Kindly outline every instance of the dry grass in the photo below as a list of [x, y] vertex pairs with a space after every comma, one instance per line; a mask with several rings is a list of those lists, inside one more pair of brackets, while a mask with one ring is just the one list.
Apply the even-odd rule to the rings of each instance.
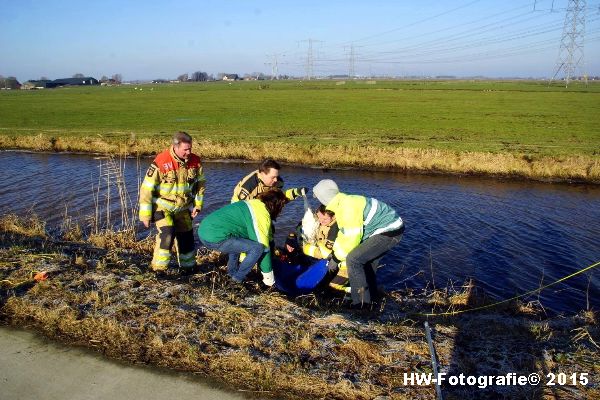
[[40, 220], [38, 216], [34, 214], [30, 214], [29, 216], [21, 217], [11, 214], [0, 216], [0, 231], [7, 233], [19, 234], [28, 237], [46, 237], [45, 229], [46, 225], [44, 221]]
[[135, 250], [141, 252], [152, 252], [154, 244], [153, 237], [148, 237], [143, 240], [137, 240], [135, 230], [131, 229], [116, 231], [109, 230], [105, 230], [98, 233], [89, 234], [88, 241], [95, 246], [107, 249], [113, 249], [126, 248]]
[[[516, 177], [539, 180], [544, 180], [600, 182], [600, 161], [597, 157], [577, 156], [545, 156], [531, 157], [516, 153], [460, 152], [447, 150], [394, 147], [383, 147], [359, 145], [315, 145], [293, 144], [281, 142], [235, 143], [200, 140], [194, 143], [194, 151], [206, 159], [239, 159], [256, 161], [269, 157], [275, 158], [283, 162], [326, 168], [357, 168], [378, 169], [398, 171], [435, 172], [459, 174], [473, 174]], [[42, 133], [32, 136], [16, 136], [0, 135], [0, 148], [13, 148], [40, 151], [65, 151], [108, 154], [123, 156], [130, 155], [151, 155], [162, 151], [168, 144], [167, 140], [159, 141], [146, 138], [139, 139], [132, 135], [127, 139], [117, 138], [57, 136], [49, 133]]]
[[[391, 399], [429, 399], [434, 397], [434, 387], [405, 386], [402, 381], [403, 372], [431, 372], [429, 351], [422, 326], [414, 313], [430, 310], [429, 297], [417, 297], [401, 294], [402, 301], [396, 302], [392, 293], [381, 315], [354, 315], [330, 298], [317, 296], [307, 305], [287, 298], [275, 292], [261, 292], [249, 284], [244, 292], [232, 292], [227, 289], [226, 267], [219, 256], [213, 253], [198, 258], [203, 272], [190, 278], [173, 274], [158, 280], [144, 268], [151, 253], [141, 248], [121, 249], [112, 244], [102, 249], [85, 243], [43, 242], [23, 234], [17, 237], [19, 246], [0, 247], [0, 281], [25, 279], [27, 284], [20, 287], [0, 287], [0, 323], [30, 327], [61, 341], [90, 347], [110, 357], [208, 375], [227, 384], [264, 397], [282, 398], [371, 399], [380, 396]], [[545, 367], [556, 371], [587, 371], [594, 382], [600, 377], [599, 358], [594, 338], [599, 337], [595, 313], [584, 312], [574, 318], [539, 321], [512, 309], [507, 313], [485, 312], [430, 320], [440, 364], [448, 371], [476, 374], [543, 371]], [[462, 391], [455, 388], [444, 388], [445, 398], [519, 398], [552, 394], [547, 390], [534, 392], [511, 387], [505, 392]], [[459, 293], [446, 292], [443, 306], [467, 307], [473, 303], [473, 285], [466, 285]], [[598, 388], [578, 386], [573, 394], [582, 398], [598, 395]], [[50, 271], [47, 280], [35, 283], [28, 279], [34, 270]], [[3, 244], [7, 235], [15, 235], [15, 224], [0, 224], [9, 229], [0, 231]], [[259, 273], [253, 273], [251, 280], [260, 279]]]

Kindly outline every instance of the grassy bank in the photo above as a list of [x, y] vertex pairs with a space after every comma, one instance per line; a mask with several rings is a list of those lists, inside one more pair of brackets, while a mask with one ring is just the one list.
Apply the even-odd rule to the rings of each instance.
[[[459, 293], [435, 291], [416, 295], [406, 291], [389, 292], [379, 312], [374, 314], [352, 314], [336, 296], [322, 295], [290, 299], [275, 292], [263, 292], [252, 283], [261, 278], [254, 274], [244, 290], [233, 292], [227, 289], [224, 262], [216, 252], [198, 258], [202, 272], [190, 277], [174, 274], [157, 280], [146, 268], [150, 253], [151, 241], [131, 247], [133, 240], [114, 240], [114, 233], [107, 233], [108, 239], [70, 241], [50, 237], [43, 231], [44, 224], [34, 218], [27, 220], [5, 215], [0, 221], [0, 322], [34, 329], [63, 342], [89, 347], [110, 357], [211, 376], [231, 387], [274, 398], [373, 399], [430, 399], [435, 397], [433, 386], [406, 385], [403, 380], [404, 373], [431, 373], [430, 354], [423, 328], [422, 312], [456, 310], [473, 307], [486, 300], [470, 284]], [[588, 385], [541, 386], [443, 387], [444, 399], [506, 398], [510, 399], [557, 397], [565, 399], [593, 398], [600, 396], [597, 316], [589, 310], [570, 317], [549, 319], [529, 304], [515, 303], [504, 308], [429, 320], [434, 330], [433, 340], [442, 371], [449, 374], [482, 375], [548, 373], [588, 373]], [[34, 280], [35, 272], [46, 271], [47, 280]]]
[[600, 181], [600, 84], [565, 88], [537, 82], [413, 82], [396, 81], [360, 82], [313, 81], [282, 81], [123, 86], [116, 87], [72, 88], [36, 91], [3, 91], [0, 95], [0, 148], [18, 148], [35, 150], [100, 152], [105, 153], [152, 154], [164, 147], [170, 134], [178, 129], [192, 133], [199, 144], [195, 150], [206, 158], [237, 158], [255, 160], [268, 156], [288, 162], [329, 167], [349, 167], [516, 176], [537, 179], [546, 179]]

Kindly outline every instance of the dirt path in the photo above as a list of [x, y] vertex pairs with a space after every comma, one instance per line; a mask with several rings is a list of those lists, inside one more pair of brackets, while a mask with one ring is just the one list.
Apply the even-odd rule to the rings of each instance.
[[47, 340], [30, 332], [0, 327], [0, 385], [2, 389], [2, 398], [27, 400], [32, 399], [61, 400], [66, 399], [77, 400], [108, 399], [114, 400], [125, 399], [144, 399], [148, 400], [169, 398], [180, 399], [229, 400], [246, 398], [238, 394], [213, 387], [197, 378], [182, 374], [152, 370], [148, 368], [127, 365], [111, 361], [91, 352], [72, 347], [63, 346]]

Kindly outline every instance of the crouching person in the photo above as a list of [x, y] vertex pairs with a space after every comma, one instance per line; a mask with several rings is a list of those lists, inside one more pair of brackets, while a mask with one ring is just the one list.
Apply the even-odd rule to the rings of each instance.
[[361, 308], [377, 300], [377, 288], [375, 276], [375, 272], [382, 257], [401, 240], [404, 229], [403, 221], [390, 206], [373, 198], [341, 193], [333, 180], [326, 179], [320, 181], [313, 189], [314, 196], [329, 210], [334, 211], [339, 230], [332, 247], [329, 264], [330, 270], [334, 270], [345, 261], [348, 271], [353, 308]]
[[[338, 225], [333, 211], [326, 209], [325, 205], [321, 204], [316, 211], [316, 217], [319, 223], [316, 233], [316, 237], [312, 240], [307, 241], [302, 244], [302, 253], [314, 259], [328, 259], [332, 251], [334, 243], [339, 231]], [[349, 292], [347, 267], [344, 261], [330, 270], [320, 285], [321, 288], [328, 283], [330, 288], [344, 292]], [[291, 251], [290, 246], [286, 243], [287, 250]]]
[[[279, 215], [288, 200], [283, 192], [277, 188], [260, 194], [254, 199], [236, 202], [225, 206], [209, 214], [200, 224], [198, 231], [199, 240], [208, 248], [229, 254], [227, 269], [234, 284], [238, 284], [242, 282], [255, 264], [258, 263], [263, 276], [263, 283], [268, 286], [272, 286], [275, 282], [272, 266], [271, 253], [271, 243], [273, 238], [272, 223]], [[246, 253], [246, 256], [240, 264], [239, 259], [241, 253]]]

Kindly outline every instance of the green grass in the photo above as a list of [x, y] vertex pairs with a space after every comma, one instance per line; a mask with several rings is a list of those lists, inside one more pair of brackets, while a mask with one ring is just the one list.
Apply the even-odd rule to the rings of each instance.
[[52, 133], [58, 136], [100, 135], [105, 138], [153, 137], [164, 139], [166, 134], [178, 130], [188, 131], [198, 138], [230, 142], [249, 142], [270, 141], [304, 144], [315, 142], [326, 144], [351, 144], [416, 148], [435, 148], [444, 150], [506, 152], [547, 156], [577, 155], [596, 156], [600, 155], [600, 84], [595, 82], [586, 87], [577, 82], [567, 89], [557, 84], [551, 87], [542, 82], [430, 81], [378, 81], [374, 84], [349, 81], [342, 85], [332, 81], [261, 81], [255, 82], [125, 85], [118, 87], [96, 87], [66, 88], [32, 91], [0, 91], [0, 134], [14, 136]]

